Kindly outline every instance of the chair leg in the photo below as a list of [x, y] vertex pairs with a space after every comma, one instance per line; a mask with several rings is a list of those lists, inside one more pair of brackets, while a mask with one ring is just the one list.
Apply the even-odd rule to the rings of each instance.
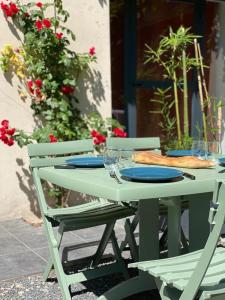
[[[48, 244], [51, 257], [53, 263], [60, 288], [62, 293], [63, 299], [63, 300], [67, 300], [71, 299], [71, 296], [69, 290], [69, 285], [67, 282], [67, 278], [65, 273], [64, 272], [61, 260], [59, 253], [58, 244], [59, 244], [56, 239], [54, 233], [53, 228], [51, 223], [43, 213], [43, 222], [45, 227]], [[34, 170], [33, 173], [34, 177], [34, 181], [37, 191], [38, 198], [40, 203], [45, 203], [45, 198], [42, 187], [40, 179], [37, 174], [37, 170]], [[41, 207], [41, 210], [43, 210], [43, 207]]]
[[117, 240], [116, 236], [115, 235], [115, 231], [113, 230], [111, 234], [112, 247], [113, 247], [114, 253], [118, 262], [119, 262], [120, 267], [123, 274], [126, 280], [127, 279], [129, 278], [129, 275], [126, 265], [122, 256], [121, 253]]
[[[45, 270], [43, 274], [43, 277], [44, 281], [48, 281], [47, 280], [51, 271], [54, 267], [51, 257], [49, 257], [47, 265], [45, 268]], [[60, 224], [57, 232], [56, 240], [58, 244], [58, 248], [59, 250], [60, 246], [62, 239], [64, 231], [64, 226], [61, 222]]]
[[130, 219], [127, 219], [125, 223], [125, 225], [126, 239], [130, 248], [130, 250], [131, 256], [134, 262], [138, 261], [138, 247], [135, 239], [134, 232], [131, 228], [132, 228], [132, 224], [130, 223]]
[[139, 217], [137, 213], [136, 213], [131, 223], [129, 219], [126, 219], [125, 224], [126, 235], [124, 240], [121, 243], [120, 247], [120, 251], [123, 252], [126, 246], [129, 245], [129, 241], [127, 240], [129, 240], [128, 236], [129, 234], [129, 237], [133, 236], [132, 239], [133, 240], [135, 240], [134, 233], [135, 230], [137, 226], [139, 221]]
[[[169, 287], [165, 284], [164, 283], [164, 282], [159, 279], [155, 278], [155, 280], [160, 296], [162, 300], [178, 300], [180, 296], [181, 293], [176, 290]], [[186, 300], [190, 300], [192, 299], [188, 299]]]
[[181, 243], [183, 247], [184, 251], [184, 253], [188, 253], [189, 251], [189, 245], [187, 241], [186, 237], [182, 228], [181, 226]]
[[71, 299], [71, 297], [69, 289], [69, 285], [67, 282], [66, 275], [64, 272], [62, 265], [61, 259], [59, 253], [58, 245], [59, 245], [56, 239], [55, 238], [53, 228], [51, 222], [45, 218], [44, 221], [46, 227], [46, 231], [48, 240], [49, 248], [52, 261], [54, 265], [55, 270], [59, 285], [62, 293], [63, 299], [63, 300], [67, 300]]
[[97, 250], [93, 257], [91, 264], [91, 267], [96, 267], [99, 263], [102, 257], [106, 247], [108, 243], [114, 228], [115, 224], [116, 221], [113, 221], [113, 222], [106, 224], [106, 226], [101, 239], [98, 246]]

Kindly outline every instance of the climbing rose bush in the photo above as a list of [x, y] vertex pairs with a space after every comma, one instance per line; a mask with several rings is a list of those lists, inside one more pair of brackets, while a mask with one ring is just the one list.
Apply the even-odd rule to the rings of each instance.
[[[38, 127], [34, 129], [32, 138], [38, 142], [45, 142], [49, 140], [49, 135], [53, 134], [59, 141], [84, 138], [88, 129], [80, 112], [77, 107], [79, 100], [76, 95], [76, 89], [78, 80], [81, 74], [88, 71], [90, 64], [97, 61], [95, 46], [91, 46], [85, 53], [78, 53], [72, 50], [70, 46], [71, 40], [75, 40], [75, 35], [65, 24], [69, 17], [69, 13], [63, 8], [62, 1], [56, 0], [49, 2], [28, 2], [25, 4], [20, 0], [10, 1], [4, 0], [0, 3], [0, 7], [7, 22], [13, 30], [22, 32], [23, 36], [22, 41], [20, 46], [16, 47], [12, 45], [5, 45], [0, 53], [0, 66], [2, 70], [6, 75], [17, 76], [21, 83], [18, 91], [21, 97], [25, 102], [27, 98], [31, 99], [31, 106], [34, 111], [35, 118], [39, 118]], [[22, 146], [31, 140], [21, 129], [16, 133], [21, 135], [19, 144]], [[55, 13], [51, 17], [51, 10]], [[53, 5], [54, 9], [49, 10]]]

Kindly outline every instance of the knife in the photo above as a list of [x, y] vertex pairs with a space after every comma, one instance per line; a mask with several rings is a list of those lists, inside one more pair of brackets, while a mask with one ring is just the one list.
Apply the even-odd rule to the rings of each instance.
[[55, 165], [54, 168], [57, 169], [74, 169], [77, 167], [73, 165]]
[[195, 176], [189, 173], [185, 172], [183, 172], [183, 176], [184, 176], [192, 180], [195, 180], [197, 178]]

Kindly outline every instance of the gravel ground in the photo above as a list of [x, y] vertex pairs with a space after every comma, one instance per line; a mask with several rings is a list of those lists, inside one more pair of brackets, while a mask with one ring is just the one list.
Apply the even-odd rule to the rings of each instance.
[[[53, 280], [49, 282], [44, 282], [41, 274], [37, 274], [32, 276], [19, 278], [13, 280], [3, 281], [0, 282], [0, 300], [62, 300], [59, 287], [57, 282]], [[82, 300], [95, 300], [100, 295], [113, 286], [124, 279], [118, 275], [113, 276], [108, 276], [103, 278], [92, 280], [87, 283], [79, 284], [72, 286], [72, 290], [73, 300], [77, 299]], [[161, 300], [156, 290], [152, 292], [148, 292], [137, 295], [127, 298], [127, 300], [140, 300], [138, 299], [147, 300]]]

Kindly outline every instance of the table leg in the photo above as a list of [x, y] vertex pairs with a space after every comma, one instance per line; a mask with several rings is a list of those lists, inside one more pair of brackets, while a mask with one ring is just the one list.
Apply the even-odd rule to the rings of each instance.
[[[141, 261], [153, 259], [157, 259], [159, 256], [159, 238], [158, 234], [159, 226], [159, 213], [158, 215], [159, 206], [158, 199], [147, 199], [143, 200], [140, 200], [138, 209], [139, 217], [139, 260]], [[145, 272], [139, 271], [138, 277], [134, 277], [122, 282], [111, 289], [98, 298], [98, 300], [116, 300], [123, 299], [131, 295], [156, 288], [155, 282], [151, 276]]]
[[189, 250], [190, 252], [193, 251], [200, 249], [204, 247], [207, 239], [210, 232], [210, 226], [208, 220], [208, 215], [210, 206], [210, 202], [212, 199], [212, 193], [204, 193], [200, 194], [190, 195], [186, 197], [189, 201], [189, 243], [190, 241]]
[[180, 254], [180, 247], [181, 225], [180, 220], [181, 222], [181, 201], [180, 197], [175, 197], [177, 198], [170, 198], [170, 203], [171, 203], [168, 207], [168, 257], [171, 257], [176, 256]]

